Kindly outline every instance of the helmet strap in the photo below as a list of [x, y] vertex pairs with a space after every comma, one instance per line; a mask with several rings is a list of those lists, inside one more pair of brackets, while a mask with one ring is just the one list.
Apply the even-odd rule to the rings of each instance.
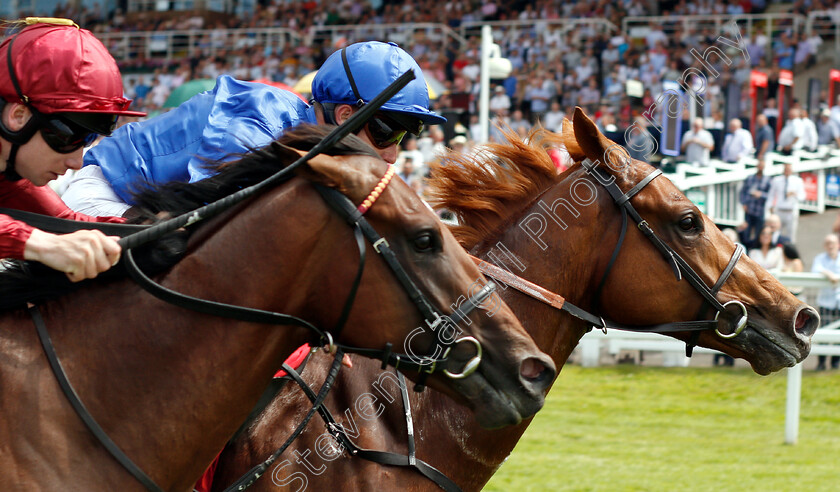
[[352, 90], [357, 100], [356, 104], [360, 107], [366, 104], [359, 92], [350, 68], [346, 53], [346, 46], [341, 51], [341, 57], [344, 69], [347, 76]]
[[10, 154], [7, 162], [6, 167], [3, 173], [7, 181], [11, 181], [12, 182], [21, 180], [22, 178], [15, 169], [16, 155], [19, 148], [18, 144], [13, 142], [10, 150]]
[[16, 155], [20, 146], [26, 144], [39, 129], [34, 112], [27, 123], [19, 131], [11, 131], [5, 124], [2, 117], [7, 102], [0, 97], [0, 136], [11, 143], [10, 153], [4, 173], [8, 181], [16, 181], [23, 178], [15, 171]]

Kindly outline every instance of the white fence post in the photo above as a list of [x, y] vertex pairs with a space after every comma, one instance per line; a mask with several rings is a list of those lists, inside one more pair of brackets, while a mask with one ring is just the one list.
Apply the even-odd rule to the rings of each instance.
[[785, 443], [791, 445], [796, 444], [798, 439], [799, 421], [801, 394], [802, 370], [802, 362], [787, 369], [787, 392], [785, 422]]

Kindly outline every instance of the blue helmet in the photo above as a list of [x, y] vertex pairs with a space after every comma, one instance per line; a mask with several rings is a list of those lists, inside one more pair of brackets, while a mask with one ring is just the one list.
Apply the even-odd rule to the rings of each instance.
[[421, 69], [415, 60], [395, 43], [386, 43], [374, 41], [353, 44], [333, 53], [324, 63], [317, 73], [312, 83], [312, 93], [314, 100], [320, 103], [347, 104], [368, 103], [406, 71], [413, 68], [416, 78], [382, 106], [382, 110], [404, 114], [418, 119], [429, 124], [445, 124], [446, 119], [430, 110], [428, 90]]

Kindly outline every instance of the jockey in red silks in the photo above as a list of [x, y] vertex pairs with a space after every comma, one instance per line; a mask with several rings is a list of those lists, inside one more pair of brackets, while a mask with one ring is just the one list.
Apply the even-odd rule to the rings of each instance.
[[[27, 26], [0, 44], [0, 186], [0, 206], [81, 221], [122, 222], [121, 218], [109, 217], [94, 218], [71, 211], [46, 184], [68, 170], [81, 168], [83, 148], [93, 142], [97, 136], [111, 134], [119, 115], [145, 115], [127, 110], [131, 101], [123, 98], [122, 80], [116, 63], [102, 44], [88, 31], [65, 19], [28, 18], [21, 23]], [[116, 240], [97, 231], [81, 231], [64, 235], [55, 235], [34, 228], [4, 215], [0, 215], [0, 258], [34, 260], [66, 273], [73, 282], [92, 277], [111, 267], [119, 259], [120, 248]]]

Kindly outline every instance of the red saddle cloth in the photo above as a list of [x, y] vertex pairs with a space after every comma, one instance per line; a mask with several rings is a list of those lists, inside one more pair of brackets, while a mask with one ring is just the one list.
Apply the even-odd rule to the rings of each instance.
[[[217, 456], [196, 484], [194, 488], [196, 492], [210, 492], [213, 483], [213, 479], [221, 450]], [[309, 344], [305, 344], [297, 349], [293, 354], [286, 359], [285, 363], [294, 369], [297, 370], [305, 359], [311, 348]], [[286, 370], [280, 370], [275, 374], [274, 378], [280, 378], [287, 375]]]

